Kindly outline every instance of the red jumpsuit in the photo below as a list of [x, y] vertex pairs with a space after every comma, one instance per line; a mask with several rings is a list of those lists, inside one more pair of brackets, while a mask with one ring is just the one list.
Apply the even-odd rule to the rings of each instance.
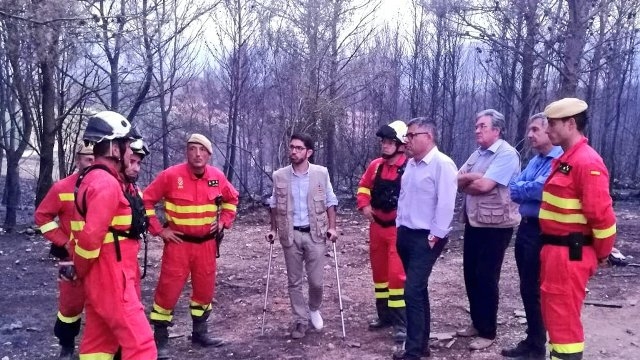
[[376, 207], [376, 200], [389, 200], [372, 198], [374, 196], [391, 198], [387, 195], [381, 195], [373, 188], [381, 184], [380, 180], [385, 181], [387, 186], [391, 189], [397, 188], [399, 191], [402, 165], [406, 163], [406, 155], [401, 155], [394, 165], [388, 165], [383, 158], [377, 158], [371, 162], [360, 180], [357, 195], [357, 208], [361, 209], [366, 206], [372, 205], [375, 222], [370, 222], [370, 257], [379, 321], [405, 327], [404, 314], [405, 305], [404, 296], [404, 285], [406, 278], [401, 260], [397, 252], [396, 245], [397, 233], [395, 223], [397, 203], [397, 197], [395, 197], [395, 206], [391, 205], [392, 209], [385, 211]]
[[[73, 193], [78, 173], [69, 176], [55, 183], [51, 188], [34, 213], [35, 223], [40, 229], [44, 237], [52, 242], [54, 246], [65, 247], [71, 255], [74, 249], [74, 242], [71, 237], [71, 219], [75, 210], [73, 201], [74, 197]], [[54, 328], [54, 333], [63, 347], [73, 347], [75, 337], [79, 334], [81, 319], [81, 315], [84, 305], [84, 291], [80, 281], [58, 281], [58, 290], [59, 290], [57, 319]], [[54, 220], [58, 217], [58, 223]]]
[[583, 137], [580, 142], [569, 149], [558, 159], [553, 160], [551, 174], [544, 185], [542, 202], [539, 216], [542, 234], [543, 244], [547, 235], [563, 238], [572, 233], [580, 233], [592, 239], [593, 244], [582, 246], [582, 260], [569, 260], [569, 246], [544, 244], [541, 253], [541, 306], [544, 323], [549, 333], [552, 359], [581, 359], [584, 347], [584, 335], [580, 317], [588, 279], [595, 273], [599, 259], [607, 258], [612, 249], [616, 234], [616, 220], [609, 191], [609, 177], [608, 172], [600, 156], [587, 143], [587, 139]]
[[220, 219], [225, 228], [230, 228], [235, 217], [238, 200], [238, 193], [221, 171], [214, 167], [207, 165], [203, 177], [197, 177], [191, 172], [185, 162], [171, 167], [161, 172], [156, 178], [144, 191], [144, 204], [150, 217], [149, 232], [156, 237], [161, 233], [163, 226], [154, 214], [154, 205], [163, 199], [167, 225], [170, 229], [184, 233], [183, 243], [165, 242], [160, 275], [155, 295], [153, 307], [150, 317], [152, 321], [160, 323], [171, 323], [173, 316], [173, 310], [189, 275], [191, 273], [192, 291], [190, 304], [191, 314], [194, 321], [204, 321], [209, 315], [214, 294], [216, 267], [216, 241], [210, 235], [212, 223], [216, 223], [217, 209], [215, 202], [217, 195], [222, 195]]
[[130, 229], [132, 221], [132, 213], [130, 205], [123, 192], [124, 186], [117, 174], [113, 164], [103, 158], [97, 158], [95, 164], [106, 165], [110, 170], [110, 174], [101, 169], [94, 170], [87, 174], [79, 187], [76, 200], [81, 208], [86, 201], [86, 216], [84, 217], [76, 211], [73, 218], [81, 222], [81, 230], [72, 229], [77, 242], [74, 255], [74, 262], [78, 276], [83, 281], [86, 298], [86, 326], [80, 346], [80, 359], [85, 360], [110, 358], [121, 345], [123, 360], [156, 360], [157, 354], [153, 334], [137, 291], [139, 271], [137, 255], [140, 246], [138, 239], [128, 239], [117, 236], [120, 250], [120, 261], [117, 257], [114, 236], [109, 228], [125, 231]]

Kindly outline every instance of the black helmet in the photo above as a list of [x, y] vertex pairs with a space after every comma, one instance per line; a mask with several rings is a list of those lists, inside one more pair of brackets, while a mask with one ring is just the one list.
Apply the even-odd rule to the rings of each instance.
[[377, 132], [375, 136], [385, 139], [390, 139], [395, 141], [400, 144], [404, 144], [406, 141], [405, 136], [407, 132], [407, 127], [405, 123], [400, 120], [396, 120], [389, 124], [382, 125]]
[[104, 140], [126, 139], [133, 140], [139, 139], [142, 137], [132, 127], [129, 121], [124, 116], [112, 111], [102, 111], [92, 116], [90, 116], [83, 136], [83, 141], [86, 143], [98, 143]]

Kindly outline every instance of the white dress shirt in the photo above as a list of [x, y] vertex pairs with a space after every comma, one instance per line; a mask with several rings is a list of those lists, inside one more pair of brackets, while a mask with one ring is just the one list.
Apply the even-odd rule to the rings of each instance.
[[408, 161], [401, 182], [401, 187], [398, 205], [396, 225], [415, 229], [430, 230], [431, 234], [440, 238], [446, 237], [451, 229], [450, 225], [453, 218], [457, 188], [457, 168], [454, 161], [434, 147], [423, 159], [416, 161], [413, 157]]

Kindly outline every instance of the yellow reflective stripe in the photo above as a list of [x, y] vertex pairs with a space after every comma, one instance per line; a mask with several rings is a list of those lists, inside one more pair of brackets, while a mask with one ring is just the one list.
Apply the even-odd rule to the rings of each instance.
[[88, 354], [80, 354], [79, 356], [79, 360], [111, 360], [114, 358], [114, 354], [102, 353], [92, 353]]
[[378, 299], [385, 299], [389, 298], [389, 293], [387, 292], [375, 292], [375, 298]]
[[147, 211], [145, 212], [147, 216], [154, 216], [155, 214], [155, 210], [153, 209], [147, 209], [149, 210], [145, 210]]
[[551, 344], [552, 350], [559, 354], [566, 354], [579, 353], [584, 351], [584, 342], [579, 342], [581, 343], [559, 344], [554, 344], [556, 343]]
[[579, 199], [569, 198], [564, 198], [553, 195], [547, 192], [543, 192], [542, 199], [543, 202], [546, 202], [556, 207], [564, 209], [577, 210], [582, 209], [581, 203]]
[[172, 310], [165, 309], [154, 303], [152, 308], [152, 312], [150, 314], [150, 320], [166, 321], [170, 322], [173, 319]]
[[54, 229], [59, 228], [59, 226], [56, 221], [52, 221], [50, 222], [45, 224], [40, 227], [40, 230], [43, 234]]
[[59, 193], [59, 200], [62, 201], [74, 201], [74, 193]]
[[616, 224], [614, 224], [614, 225], [608, 228], [604, 229], [592, 229], [593, 233], [593, 236], [598, 239], [602, 239], [607, 238], [615, 234], [616, 234]]
[[222, 203], [222, 210], [229, 210], [235, 212], [237, 208], [236, 205], [228, 203]]
[[388, 303], [388, 307], [393, 308], [397, 308], [406, 307], [406, 304], [404, 300], [389, 300]]
[[83, 221], [72, 221], [70, 222], [71, 230], [74, 231], [82, 231], [85, 224], [85, 222]]
[[404, 288], [400, 288], [402, 289], [389, 289], [389, 292], [391, 296], [405, 295], [404, 294]]
[[600, 171], [596, 171], [592, 170], [591, 172], [590, 170], [590, 174], [596, 176], [597, 176], [601, 175]]
[[196, 205], [186, 206], [182, 206], [174, 204], [168, 201], [165, 201], [165, 209], [168, 210], [173, 211], [177, 213], [200, 213], [209, 211], [213, 212], [217, 211], [217, 206], [214, 204]]
[[62, 315], [61, 311], [57, 313], [57, 318], [64, 323], [70, 324], [75, 322], [77, 321], [81, 318], [81, 314], [79, 314], [75, 316], [69, 317]]
[[384, 282], [386, 283], [374, 283], [374, 288], [377, 289], [386, 289], [388, 286], [388, 282]]
[[172, 222], [177, 225], [199, 226], [212, 224], [215, 220], [215, 217], [193, 218], [185, 218], [187, 219], [180, 218], [176, 218], [166, 214], [166, 216], [167, 220]]
[[172, 312], [172, 310], [166, 309], [160, 306], [156, 303], [154, 303], [152, 308], [154, 312], [160, 313], [161, 314], [170, 315]]
[[191, 315], [198, 317], [203, 316], [205, 312], [212, 309], [212, 307], [211, 303], [210, 303], [206, 305], [200, 304], [196, 302], [192, 301], [190, 301], [190, 307]]
[[587, 224], [587, 220], [583, 214], [562, 214], [550, 211], [544, 209], [540, 209], [539, 216], [540, 219], [551, 220], [556, 221], [561, 223], [576, 224]]
[[98, 257], [100, 252], [100, 249], [92, 250], [86, 250], [82, 248], [77, 244], [76, 243], [75, 249], [75, 253], [79, 256], [85, 259], [94, 259]]
[[358, 194], [363, 194], [371, 196], [370, 195], [370, 189], [365, 187], [359, 187], [357, 191]]
[[116, 226], [118, 225], [122, 226], [126, 225], [130, 225], [132, 221], [132, 216], [130, 215], [117, 215], [119, 216], [114, 216], [111, 223], [112, 226]]

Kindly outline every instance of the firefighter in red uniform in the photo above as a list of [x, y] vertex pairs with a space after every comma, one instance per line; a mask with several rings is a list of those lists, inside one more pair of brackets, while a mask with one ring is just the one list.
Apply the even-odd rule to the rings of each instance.
[[587, 103], [575, 98], [566, 98], [549, 104], [544, 112], [549, 122], [547, 132], [552, 143], [563, 148], [564, 154], [553, 160], [551, 172], [544, 186], [539, 217], [542, 234], [541, 269], [541, 308], [545, 326], [548, 331], [552, 359], [563, 360], [583, 359], [584, 335], [580, 317], [588, 279], [594, 274], [599, 263], [605, 264], [612, 249], [616, 235], [616, 220], [609, 191], [609, 177], [607, 169], [598, 153], [587, 144], [587, 140], [582, 134], [587, 123]]
[[[79, 172], [71, 175], [55, 183], [51, 188], [37, 208], [34, 215], [35, 223], [39, 228], [45, 238], [52, 242], [50, 254], [60, 259], [60, 270], [72, 264], [70, 255], [74, 248], [74, 242], [71, 236], [71, 219], [75, 209], [73, 202], [74, 187], [80, 172], [93, 163], [93, 148], [89, 146], [82, 146], [76, 154], [75, 159], [75, 165]], [[54, 334], [59, 340], [61, 348], [59, 358], [64, 359], [71, 359], [74, 352], [75, 338], [79, 333], [81, 322], [81, 314], [84, 307], [84, 293], [82, 285], [79, 281], [67, 281], [61, 276], [58, 282], [59, 297], [57, 318], [54, 327]]]
[[[136, 206], [125, 189], [123, 180], [125, 168], [131, 154], [130, 141], [135, 139], [129, 122], [119, 113], [104, 111], [90, 117], [83, 137], [84, 142], [94, 144], [95, 164], [84, 171], [76, 184], [74, 219], [82, 225], [72, 230], [76, 243], [73, 259], [77, 276], [83, 281], [86, 299], [86, 324], [80, 347], [80, 360], [111, 359], [121, 345], [123, 360], [154, 360], [157, 356], [152, 332], [136, 289], [139, 275], [137, 256], [139, 248], [139, 237], [144, 231], [144, 207]], [[74, 278], [75, 274], [71, 270], [64, 275], [69, 278]]]
[[381, 157], [372, 161], [360, 180], [357, 195], [357, 207], [370, 222], [370, 256], [376, 302], [377, 318], [369, 324], [369, 329], [374, 330], [390, 326], [394, 327], [393, 339], [397, 342], [403, 342], [406, 338], [406, 322], [404, 292], [404, 283], [406, 278], [401, 260], [396, 250], [396, 212], [401, 178], [407, 159], [404, 153], [405, 135], [407, 131], [407, 127], [405, 123], [399, 120], [382, 126], [375, 135], [381, 138]]
[[[208, 164], [212, 151], [212, 144], [204, 135], [192, 134], [187, 142], [186, 156], [187, 161], [162, 171], [144, 191], [144, 204], [150, 219], [149, 231], [153, 235], [163, 237], [164, 246], [161, 270], [150, 317], [154, 327], [154, 333], [160, 359], [168, 359], [168, 326], [172, 325], [173, 311], [189, 275], [191, 273], [192, 291], [190, 302], [190, 309], [193, 322], [192, 343], [206, 347], [223, 345], [222, 339], [208, 337], [207, 320], [211, 312], [214, 293], [217, 249], [223, 230], [230, 228], [235, 217], [238, 200], [238, 192], [220, 170]], [[162, 225], [154, 215], [154, 204], [164, 199], [166, 225]]]

